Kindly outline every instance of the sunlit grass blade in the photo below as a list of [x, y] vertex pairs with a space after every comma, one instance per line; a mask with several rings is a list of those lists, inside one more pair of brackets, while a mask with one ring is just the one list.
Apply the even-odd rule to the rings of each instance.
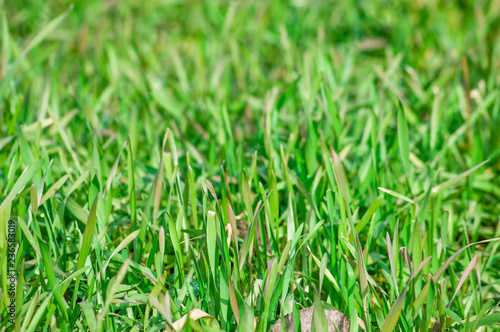
[[315, 290], [315, 295], [314, 308], [311, 327], [311, 332], [316, 332], [327, 331], [328, 329], [327, 322], [323, 305], [322, 306], [321, 299], [319, 293]]
[[[331, 273], [327, 268], [325, 271], [325, 274], [327, 278], [334, 286], [337, 291], [340, 292], [340, 289], [337, 282]], [[322, 263], [321, 262], [311, 251], [309, 247], [308, 248], [309, 253], [310, 251], [311, 256], [319, 268], [321, 268]]]
[[390, 195], [395, 197], [412, 204], [416, 205], [416, 203], [411, 199], [405, 196], [391, 190], [379, 187], [378, 189]]
[[489, 162], [489, 159], [488, 159], [468, 170], [451, 179], [440, 184], [432, 188], [432, 193], [433, 195], [437, 195], [461, 181], [461, 180], [465, 178], [484, 165]]
[[385, 319], [384, 324], [381, 330], [383, 332], [390, 332], [394, 331], [400, 317], [407, 291], [407, 287], [405, 287], [399, 295], [395, 302], [392, 305]]
[[464, 271], [458, 283], [454, 293], [446, 307], [449, 308], [455, 297], [463, 284], [472, 271], [478, 261], [479, 255], [475, 255], [470, 262]]
[[[102, 272], [104, 272], [109, 263], [114, 256], [123, 249], [139, 235], [140, 230], [137, 230], [130, 234], [122, 241], [120, 243], [111, 254], [105, 263], [102, 269]], [[98, 278], [99, 280], [99, 277], [100, 273], [99, 273]]]
[[399, 295], [398, 285], [397, 285], [395, 268], [394, 265], [394, 259], [392, 253], [392, 248], [390, 236], [388, 232], [386, 234], [386, 240], [388, 256], [391, 270], [391, 273], [393, 278], [393, 282], [396, 290], [396, 294]]
[[120, 268], [116, 276], [110, 282], [106, 295], [106, 297], [103, 308], [101, 312], [97, 317], [98, 331], [103, 331], [103, 323], [104, 317], [106, 317], [110, 307], [111, 303], [126, 275], [129, 267], [129, 261], [128, 258]]
[[371, 218], [381, 205], [383, 201], [383, 196], [381, 195], [377, 197], [377, 198], [370, 206], [361, 219], [355, 228], [357, 233], [361, 232], [366, 225], [371, 219]]
[[[76, 267], [77, 270], [82, 269], [87, 259], [94, 236], [96, 229], [97, 215], [96, 217], [97, 209], [97, 205], [99, 197], [97, 196], [92, 205], [84, 232], [79, 254]], [[73, 294], [71, 307], [74, 308], [76, 303], [78, 286], [82, 275], [79, 275], [76, 280], [75, 285], [75, 290]]]
[[461, 248], [454, 254], [447, 259], [440, 267], [433, 276], [433, 279], [436, 284], [438, 281], [442, 276], [453, 260], [457, 258], [464, 250], [472, 246], [485, 243], [497, 241], [500, 241], [500, 238], [491, 238], [493, 239], [484, 240], [469, 244]]

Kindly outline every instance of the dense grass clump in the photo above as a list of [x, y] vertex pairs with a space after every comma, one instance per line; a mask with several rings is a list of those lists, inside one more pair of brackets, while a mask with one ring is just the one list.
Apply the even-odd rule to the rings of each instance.
[[277, 319], [314, 305], [314, 329], [324, 330], [321, 308], [335, 308], [349, 316], [352, 331], [492, 331], [500, 328], [500, 3], [496, 1], [401, 1], [391, 2], [319, 1], [98, 1], [33, 0], [0, 2], [0, 331], [80, 331], [268, 330]]

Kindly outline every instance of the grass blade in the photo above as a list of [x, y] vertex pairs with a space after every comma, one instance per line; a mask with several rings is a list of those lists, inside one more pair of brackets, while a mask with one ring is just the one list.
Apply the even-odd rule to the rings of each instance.
[[399, 99], [399, 105], [397, 117], [398, 123], [398, 137], [399, 149], [403, 165], [404, 171], [406, 175], [408, 181], [410, 181], [410, 174], [409, 151], [409, 137], [407, 123], [404, 111], [403, 105]]
[[453, 300], [457, 294], [463, 284], [472, 271], [476, 264], [479, 257], [478, 253], [472, 259], [465, 270], [460, 279], [453, 295], [448, 304], [445, 308], [449, 308]]

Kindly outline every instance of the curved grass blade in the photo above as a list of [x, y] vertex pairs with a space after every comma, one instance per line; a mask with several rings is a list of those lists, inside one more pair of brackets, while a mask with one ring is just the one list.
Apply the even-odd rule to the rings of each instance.
[[484, 240], [469, 244], [465, 246], [460, 249], [443, 263], [436, 273], [433, 275], [433, 279], [436, 284], [438, 280], [439, 280], [454, 259], [461, 253], [466, 249], [472, 246], [484, 243], [492, 242], [496, 241], [500, 241], [500, 238], [492, 238], [494, 239], [490, 239]]

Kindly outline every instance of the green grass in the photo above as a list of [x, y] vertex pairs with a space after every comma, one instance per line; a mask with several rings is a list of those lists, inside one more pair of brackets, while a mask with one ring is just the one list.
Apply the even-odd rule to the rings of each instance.
[[[321, 329], [321, 308], [337, 308], [351, 319], [354, 331], [441, 331], [500, 330], [500, 5], [498, 1], [451, 2], [419, 1], [390, 2], [319, 1], [93, 1], [0, 1], [0, 331], [170, 331], [181, 326], [180, 318], [191, 312], [194, 319], [183, 326], [187, 331], [250, 330], [266, 331], [279, 317], [316, 304], [315, 327]], [[7, 240], [9, 219], [17, 223], [15, 271], [18, 277], [15, 324], [8, 317]]]

